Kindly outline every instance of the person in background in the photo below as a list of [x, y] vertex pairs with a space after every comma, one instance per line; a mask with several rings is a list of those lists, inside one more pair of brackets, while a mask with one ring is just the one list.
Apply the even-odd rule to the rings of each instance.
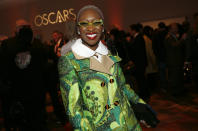
[[55, 54], [59, 57], [61, 56], [61, 50], [62, 46], [66, 44], [66, 41], [65, 41], [63, 33], [59, 31], [55, 30], [54, 32], [53, 30], [52, 36], [52, 40], [49, 42], [54, 43], [51, 45], [54, 45], [54, 50]]
[[159, 85], [157, 85], [158, 69], [157, 63], [156, 61], [156, 57], [153, 51], [152, 44], [152, 35], [153, 31], [152, 27], [148, 26], [145, 26], [143, 29], [143, 34], [144, 34], [143, 36], [145, 43], [146, 52], [147, 60], [148, 63], [146, 67], [146, 78], [149, 90], [157, 89], [155, 88]]
[[[1, 48], [2, 41], [6, 40], [7, 39], [9, 38], [5, 35], [0, 35], [0, 46]], [[2, 101], [0, 96], [0, 116], [3, 116], [2, 107]], [[0, 95], [1, 97], [1, 93], [4, 92], [4, 88], [2, 86], [2, 82], [0, 80], [0, 93], [1, 91]]]
[[0, 68], [0, 80], [4, 88], [4, 92], [1, 92], [5, 127], [7, 131], [14, 130], [27, 131], [46, 131], [47, 129], [45, 123], [45, 96], [44, 73], [45, 67], [47, 60], [47, 52], [43, 46], [43, 44], [38, 40], [33, 38], [33, 33], [32, 29], [30, 25], [27, 21], [23, 19], [16, 20], [16, 29], [15, 36], [3, 41], [0, 50], [0, 57], [1, 61]]
[[123, 30], [119, 30], [116, 28], [115, 28], [111, 30], [110, 33], [110, 39], [106, 41], [108, 49], [110, 50], [112, 54], [118, 54], [121, 59], [122, 59], [121, 64], [121, 66], [125, 65], [129, 59], [127, 50], [126, 45], [128, 44], [125, 38], [126, 35], [124, 31]]
[[168, 32], [167, 25], [166, 27], [165, 23], [161, 22], [158, 24], [158, 28], [154, 31], [152, 39], [152, 45], [153, 51], [156, 57], [156, 59], [158, 66], [159, 74], [160, 90], [161, 91], [164, 93], [168, 92], [167, 91], [167, 84], [166, 71], [166, 67], [165, 58], [166, 52], [164, 42], [166, 36]]
[[8, 38], [8, 36], [4, 35], [0, 35], [0, 47], [1, 45], [3, 40], [9, 39]]
[[176, 97], [183, 96], [184, 90], [184, 79], [183, 81], [184, 75], [183, 69], [184, 67], [184, 54], [185, 56], [184, 49], [184, 40], [186, 37], [185, 35], [180, 38], [178, 30], [178, 24], [176, 23], [171, 23], [169, 27], [169, 31], [166, 37], [164, 42], [165, 46], [166, 53], [165, 58], [165, 62], [167, 67], [168, 79], [168, 87], [170, 92], [169, 93], [174, 97]]
[[130, 47], [128, 52], [130, 52], [130, 60], [134, 63], [135, 67], [134, 75], [137, 81], [138, 89], [138, 94], [143, 100], [148, 101], [149, 101], [150, 97], [150, 93], [147, 86], [146, 81], [145, 74], [145, 70], [148, 63], [147, 62], [146, 50], [145, 46], [145, 42], [143, 37], [140, 31], [139, 25], [135, 24], [132, 24], [130, 27], [130, 31], [131, 35], [133, 38], [131, 44], [130, 42]]
[[[71, 50], [66, 53], [65, 55], [60, 57], [58, 65], [60, 81], [60, 87], [64, 105], [67, 113], [73, 126], [74, 130], [105, 131], [110, 130], [125, 130], [142, 131], [138, 120], [142, 121], [147, 127], [155, 127], [159, 121], [158, 121], [156, 117], [145, 102], [135, 94], [135, 93], [129, 86], [125, 84], [125, 79], [120, 66], [119, 63], [121, 59], [117, 56], [110, 54], [106, 46], [103, 45], [101, 41], [101, 37], [104, 30], [104, 18], [102, 13], [100, 9], [93, 5], [87, 5], [80, 9], [77, 15], [77, 32], [79, 36], [75, 43], [71, 46]], [[137, 112], [135, 117], [134, 112]]]
[[186, 41], [186, 48], [187, 46], [186, 53], [187, 53], [186, 58], [185, 66], [191, 67], [192, 65], [192, 73], [193, 83], [198, 93], [198, 13], [195, 13], [193, 17], [193, 23], [192, 30], [189, 32], [188, 33]]
[[64, 109], [61, 98], [60, 93], [59, 83], [58, 68], [57, 66], [58, 60], [61, 54], [60, 55], [60, 51], [62, 47], [65, 43], [65, 40], [63, 39], [63, 35], [60, 31], [56, 30], [52, 32], [52, 40], [51, 40], [49, 45], [47, 45], [48, 52], [48, 62], [46, 67], [46, 71], [45, 76], [46, 74], [45, 80], [46, 88], [48, 93], [49, 93], [53, 107], [55, 116], [55, 120], [57, 125], [65, 125], [65, 124], [67, 120], [66, 116], [64, 113]]

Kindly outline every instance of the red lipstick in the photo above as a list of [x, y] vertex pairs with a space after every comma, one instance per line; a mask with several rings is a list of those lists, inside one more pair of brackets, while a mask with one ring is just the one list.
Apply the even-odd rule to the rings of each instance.
[[88, 39], [93, 40], [97, 37], [97, 35], [94, 31], [93, 33], [87, 33], [86, 35]]

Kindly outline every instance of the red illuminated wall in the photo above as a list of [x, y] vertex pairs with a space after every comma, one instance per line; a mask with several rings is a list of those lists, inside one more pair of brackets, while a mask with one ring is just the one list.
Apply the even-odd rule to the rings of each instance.
[[115, 26], [122, 29], [123, 27], [123, 13], [124, 13], [123, 11], [124, 5], [123, 1], [115, 0], [108, 0], [104, 3], [106, 3], [105, 5], [106, 17], [107, 15], [106, 20], [110, 28], [113, 28], [111, 27]]
[[15, 28], [15, 21], [20, 18], [24, 18], [32, 23], [34, 29], [41, 32], [43, 35], [45, 40], [49, 40], [53, 30], [59, 30], [65, 33], [65, 23], [60, 23], [52, 25], [53, 24], [39, 27], [34, 26], [34, 20], [35, 16], [40, 14], [54, 12], [61, 10], [72, 8], [75, 10], [76, 14], [80, 8], [85, 5], [89, 4], [93, 4], [99, 7], [103, 11], [105, 19], [105, 27], [108, 29], [112, 28], [114, 25], [122, 29], [126, 30], [129, 26], [131, 24], [139, 22], [143, 22], [156, 20], [169, 18], [182, 17], [187, 15], [191, 15], [198, 11], [197, 4], [198, 6], [198, 0], [185, 1], [177, 0], [168, 0], [164, 1], [154, 0], [147, 1], [143, 0], [56, 0], [58, 1], [50, 0], [0, 0], [0, 14], [1, 20], [0, 29], [0, 35], [2, 34], [10, 36], [14, 34], [13, 33]]

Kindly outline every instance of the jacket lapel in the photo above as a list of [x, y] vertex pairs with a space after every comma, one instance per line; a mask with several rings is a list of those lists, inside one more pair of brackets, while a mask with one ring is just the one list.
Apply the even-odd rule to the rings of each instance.
[[[93, 57], [88, 58], [80, 56], [73, 52], [74, 56], [76, 59], [77, 60], [72, 60], [72, 63], [75, 67], [77, 71], [80, 71], [89, 69], [101, 72], [112, 75], [112, 71], [111, 73], [110, 70], [113, 65], [121, 60], [120, 57], [117, 56], [107, 55], [102, 56], [102, 61], [101, 63], [92, 56]], [[79, 63], [84, 63], [82, 64]]]
[[102, 62], [101, 63], [93, 57], [90, 57], [90, 69], [94, 70], [108, 74], [112, 75], [112, 72], [111, 74], [110, 69], [114, 63], [108, 56], [102, 56]]

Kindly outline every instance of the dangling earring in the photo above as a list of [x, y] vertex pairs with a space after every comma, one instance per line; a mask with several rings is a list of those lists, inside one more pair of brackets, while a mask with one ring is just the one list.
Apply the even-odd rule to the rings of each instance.
[[80, 35], [80, 31], [79, 30], [77, 31], [78, 35]]

